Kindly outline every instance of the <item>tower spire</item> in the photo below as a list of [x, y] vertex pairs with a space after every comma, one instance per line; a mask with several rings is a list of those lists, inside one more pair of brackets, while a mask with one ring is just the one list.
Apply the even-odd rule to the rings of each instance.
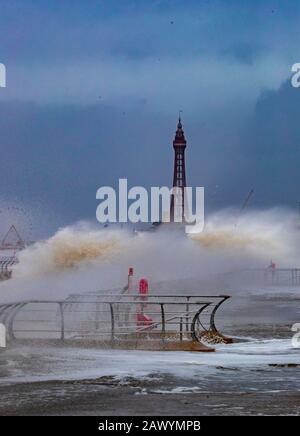
[[181, 124], [181, 116], [182, 110], [179, 110], [178, 122]]

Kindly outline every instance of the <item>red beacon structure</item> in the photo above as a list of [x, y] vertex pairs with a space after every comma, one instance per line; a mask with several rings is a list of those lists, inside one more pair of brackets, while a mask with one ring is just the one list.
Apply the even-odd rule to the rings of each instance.
[[152, 318], [144, 313], [144, 311], [147, 305], [148, 295], [149, 291], [148, 280], [144, 278], [142, 278], [139, 282], [139, 294], [141, 303], [138, 306], [136, 317], [136, 324], [137, 328], [141, 328], [142, 327], [146, 328], [150, 328], [153, 326], [153, 322]]
[[149, 293], [149, 288], [147, 279], [143, 278], [139, 280], [139, 293], [141, 297], [142, 298], [147, 299], [148, 291]]

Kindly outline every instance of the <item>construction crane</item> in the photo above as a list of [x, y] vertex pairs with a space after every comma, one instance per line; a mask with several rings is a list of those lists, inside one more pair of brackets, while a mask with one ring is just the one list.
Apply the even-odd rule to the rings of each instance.
[[251, 199], [254, 194], [254, 189], [252, 188], [249, 192], [246, 197], [238, 214], [237, 219], [235, 225], [235, 227], [237, 227], [239, 220], [242, 214], [246, 208], [249, 203]]

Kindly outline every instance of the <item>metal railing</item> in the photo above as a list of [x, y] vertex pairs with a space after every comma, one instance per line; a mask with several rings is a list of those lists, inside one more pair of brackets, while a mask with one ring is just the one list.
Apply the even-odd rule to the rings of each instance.
[[300, 286], [300, 268], [277, 268], [273, 270], [269, 269], [251, 269], [239, 270], [225, 273], [218, 275], [223, 287], [225, 282], [228, 286], [235, 283], [244, 283], [256, 285], [275, 286]]
[[8, 256], [4, 257], [0, 257], [0, 280], [5, 280], [11, 278], [12, 272], [12, 268], [18, 261], [16, 257], [14, 256]]
[[[158, 339], [163, 341], [172, 338], [182, 341], [186, 339], [195, 339], [200, 341], [199, 336], [194, 330], [201, 328], [202, 332], [210, 331], [218, 333], [215, 321], [216, 314], [220, 306], [230, 297], [226, 295], [190, 295], [148, 295], [147, 300], [139, 295], [100, 295], [95, 293], [86, 295], [74, 296], [63, 301], [52, 301], [32, 300], [0, 305], [0, 322], [7, 326], [7, 340], [20, 339], [58, 339], [62, 341], [71, 340], [93, 340], [107, 342], [112, 346], [118, 341], [129, 341], [141, 339], [153, 340]], [[138, 315], [143, 315], [142, 322]]]

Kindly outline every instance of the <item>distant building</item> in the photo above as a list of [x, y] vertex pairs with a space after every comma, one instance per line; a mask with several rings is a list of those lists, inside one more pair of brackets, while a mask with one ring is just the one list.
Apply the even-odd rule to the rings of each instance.
[[0, 244], [0, 280], [5, 280], [10, 278], [12, 274], [12, 270], [13, 266], [19, 261], [17, 255], [19, 251], [25, 248], [25, 243], [14, 225], [11, 225], [8, 231], [5, 235]]

